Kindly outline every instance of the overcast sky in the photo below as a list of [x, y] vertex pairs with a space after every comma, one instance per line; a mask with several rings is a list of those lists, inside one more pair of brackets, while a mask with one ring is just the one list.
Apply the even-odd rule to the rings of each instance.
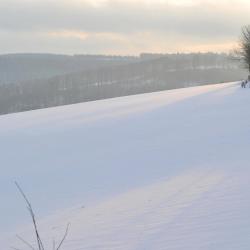
[[118, 0], [0, 0], [0, 53], [33, 52], [63, 53], [70, 54], [125, 54], [134, 55], [144, 52], [156, 52], [165, 53], [170, 52], [227, 51], [234, 47], [238, 39], [242, 25], [250, 24], [250, 0], [244, 0]]

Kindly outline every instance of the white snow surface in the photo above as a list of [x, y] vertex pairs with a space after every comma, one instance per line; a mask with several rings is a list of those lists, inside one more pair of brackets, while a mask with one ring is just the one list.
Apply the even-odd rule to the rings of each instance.
[[0, 248], [4, 250], [12, 246], [22, 249], [28, 248], [15, 238], [16, 234], [35, 244], [29, 216], [25, 209], [25, 204], [16, 189], [13, 182], [17, 180], [31, 201], [38, 218], [39, 227], [47, 249], [51, 249], [53, 237], [58, 243], [66, 225], [70, 221], [70, 231], [62, 250], [181, 250], [244, 250], [250, 248], [250, 107], [250, 89], [240, 89], [239, 83], [228, 83], [145, 94], [33, 111], [0, 116], [0, 139], [1, 164], [0, 187]]

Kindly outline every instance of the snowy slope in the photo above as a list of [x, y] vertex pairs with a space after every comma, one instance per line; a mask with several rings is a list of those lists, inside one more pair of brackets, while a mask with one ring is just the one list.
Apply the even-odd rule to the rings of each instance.
[[110, 250], [207, 249], [211, 250], [250, 249], [250, 173], [249, 166], [250, 128], [249, 89], [242, 90], [237, 83], [230, 83], [132, 96], [9, 115], [0, 116], [0, 143], [1, 161], [0, 192], [1, 202], [0, 245], [6, 249], [10, 246], [26, 249], [21, 243], [15, 240], [16, 232], [32, 242], [28, 215], [25, 210], [25, 205], [13, 185], [13, 181], [17, 180], [26, 192], [40, 216], [39, 223], [44, 240], [50, 247], [53, 238], [58, 239], [68, 221], [71, 223], [70, 233], [63, 249], [67, 250], [100, 249]]

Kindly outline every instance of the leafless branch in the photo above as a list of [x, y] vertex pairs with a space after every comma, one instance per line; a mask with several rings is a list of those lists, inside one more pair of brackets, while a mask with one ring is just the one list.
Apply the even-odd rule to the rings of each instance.
[[18, 235], [16, 235], [17, 238], [27, 246], [31, 249], [34, 250], [36, 250], [33, 246], [21, 237]]
[[[25, 201], [27, 205], [27, 208], [29, 212], [32, 219], [33, 224], [37, 242], [38, 250], [44, 250], [44, 246], [39, 234], [39, 230], [38, 229], [35, 215], [31, 204], [27, 197], [20, 186], [16, 181], [15, 184], [20, 193]], [[70, 223], [68, 223], [64, 234], [59, 244], [58, 243], [58, 247], [56, 247], [56, 243], [54, 239], [53, 240], [53, 250], [59, 250], [67, 237], [69, 229]], [[28, 242], [21, 237], [17, 235], [16, 236], [17, 238], [32, 250], [36, 250], [36, 248], [34, 247]], [[20, 249], [12, 247], [12, 249], [16, 250], [20, 250]]]
[[44, 247], [40, 237], [36, 221], [35, 215], [32, 208], [31, 204], [25, 194], [22, 189], [16, 181], [15, 184], [19, 191], [22, 196], [26, 202], [27, 204], [27, 208], [31, 216], [35, 232], [36, 236], [37, 243], [38, 247], [38, 250], [44, 250]]
[[11, 247], [11, 249], [16, 250], [22, 250], [20, 249], [15, 247]]
[[61, 241], [56, 249], [57, 250], [59, 250], [60, 249], [68, 234], [70, 223], [68, 223], [66, 228], [65, 233]]

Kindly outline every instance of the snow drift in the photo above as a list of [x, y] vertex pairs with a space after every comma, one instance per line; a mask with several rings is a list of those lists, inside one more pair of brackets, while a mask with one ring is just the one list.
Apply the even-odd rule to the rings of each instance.
[[242, 90], [237, 83], [229, 83], [160, 92], [79, 104], [2, 116], [0, 118], [0, 141], [1, 163], [0, 188], [1, 204], [0, 245], [5, 249], [12, 246], [22, 249], [22, 243], [14, 239], [17, 233], [32, 242], [33, 238], [24, 204], [13, 184], [14, 179], [20, 183], [32, 202], [39, 219], [42, 238], [50, 248], [53, 238], [58, 240], [67, 222], [71, 223], [70, 233], [63, 249], [67, 250], [100, 249], [111, 250], [188, 249], [192, 250], [209, 249], [227, 250], [232, 249], [250, 249], [250, 201], [249, 197], [250, 183], [249, 157], [250, 139], [250, 114], [249, 103], [250, 93], [248, 89]]

